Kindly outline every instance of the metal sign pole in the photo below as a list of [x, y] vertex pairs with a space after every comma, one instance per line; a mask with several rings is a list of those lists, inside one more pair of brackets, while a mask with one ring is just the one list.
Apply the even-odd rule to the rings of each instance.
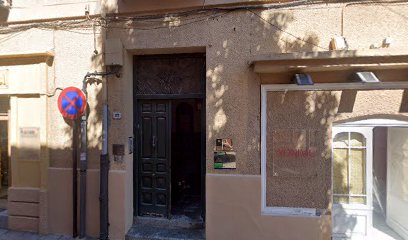
[[78, 120], [74, 120], [73, 127], [73, 137], [72, 135], [73, 143], [73, 160], [72, 164], [73, 178], [73, 218], [73, 238], [76, 238], [78, 234], [77, 227], [77, 204], [78, 206], [77, 199], [77, 194], [78, 176], [77, 171], [78, 151], [78, 130], [77, 132], [78, 126]]
[[[79, 228], [79, 238], [86, 238], [86, 195], [87, 157], [87, 115], [86, 111], [87, 87], [87, 79], [92, 76], [106, 76], [119, 73], [117, 72], [96, 72], [94, 73], [87, 73], [84, 77], [83, 82], [82, 91], [73, 87], [69, 87], [63, 91], [71, 92], [70, 96], [63, 94], [60, 95], [58, 102], [58, 106], [63, 116], [72, 119], [82, 116], [80, 123], [80, 133], [81, 137], [80, 156], [80, 205]], [[103, 127], [103, 144], [101, 157], [100, 178], [100, 239], [109, 239], [108, 192], [108, 184], [109, 164], [107, 140], [108, 138], [108, 126], [107, 128], [108, 110], [105, 98], [103, 118], [104, 116]], [[106, 98], [107, 96], [107, 92], [105, 92]]]
[[77, 184], [78, 179], [77, 175], [78, 137], [78, 123], [79, 125], [78, 117], [82, 116], [80, 124], [81, 141], [80, 150], [80, 227], [79, 234], [80, 238], [84, 238], [86, 234], [85, 225], [85, 221], [86, 217], [85, 213], [86, 209], [86, 179], [87, 157], [87, 119], [86, 110], [87, 106], [86, 95], [86, 83], [84, 79], [84, 92], [75, 87], [69, 87], [64, 89], [61, 93], [58, 99], [58, 108], [64, 118], [74, 120], [73, 127], [73, 156], [72, 154], [73, 161], [72, 166], [73, 176], [73, 184], [72, 188], [73, 194], [73, 217], [72, 221], [73, 225], [73, 238], [77, 236]]
[[86, 235], [86, 186], [87, 164], [87, 118], [86, 114], [84, 114], [81, 119], [81, 139], [80, 162], [80, 230], [79, 237], [83, 239]]

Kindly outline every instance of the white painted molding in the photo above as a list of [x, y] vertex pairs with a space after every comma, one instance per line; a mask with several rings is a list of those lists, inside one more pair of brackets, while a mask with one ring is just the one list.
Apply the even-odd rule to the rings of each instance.
[[375, 90], [398, 89], [408, 89], [408, 82], [403, 82], [388, 82], [366, 83], [357, 82], [343, 83], [319, 83], [312, 85], [302, 85], [304, 86], [293, 84], [269, 84], [261, 85], [262, 92], [277, 91], [303, 91], [308, 90], [312, 91], [323, 90]]
[[408, 121], [404, 121], [391, 119], [364, 119], [366, 120], [362, 120], [351, 122], [347, 122], [345, 123], [333, 124], [337, 127], [373, 127], [377, 126], [386, 127], [408, 127]]

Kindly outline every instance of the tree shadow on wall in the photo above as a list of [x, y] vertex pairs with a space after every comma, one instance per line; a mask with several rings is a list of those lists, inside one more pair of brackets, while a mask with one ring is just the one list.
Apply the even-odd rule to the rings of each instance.
[[[333, 227], [341, 226], [342, 231], [352, 231], [356, 225], [357, 221], [355, 217], [348, 215], [340, 205], [333, 206], [332, 193], [332, 124], [336, 117], [341, 100], [337, 94], [331, 91], [290, 91], [288, 92], [269, 92], [267, 98], [268, 104], [267, 115], [267, 133], [284, 129], [296, 131], [306, 130], [304, 135], [293, 134], [288, 136], [289, 142], [284, 144], [290, 149], [313, 151], [315, 157], [307, 158], [298, 157], [286, 158], [278, 157], [273, 150], [268, 150], [267, 175], [267, 206], [314, 208], [327, 220], [321, 220], [321, 228], [324, 236], [331, 236]], [[275, 134], [268, 134], [267, 144], [273, 148], [277, 145], [276, 141], [281, 142], [283, 138], [273, 139]], [[335, 174], [335, 181], [341, 184], [340, 189], [345, 189], [345, 177], [341, 174]], [[345, 171], [346, 167], [344, 163], [340, 162], [333, 167], [339, 167], [341, 173]], [[336, 226], [329, 224], [334, 212], [336, 216]], [[270, 174], [273, 168], [275, 174]]]
[[[372, 184], [365, 182], [366, 173], [359, 175], [359, 168], [353, 169], [354, 183], [349, 179], [348, 152], [344, 152], [340, 146], [332, 150], [332, 129], [334, 125], [339, 123], [338, 119], [341, 119], [341, 123], [380, 118], [390, 119], [407, 120], [407, 114], [401, 111], [407, 105], [397, 97], [384, 100], [388, 105], [391, 99], [395, 101], [391, 110], [379, 107], [368, 110], [362, 109], [361, 100], [365, 101], [366, 107], [370, 105], [373, 99], [378, 99], [380, 95], [373, 95], [367, 99], [365, 91], [371, 90], [345, 91], [320, 90], [322, 91], [284, 92], [269, 92], [267, 96], [268, 105], [267, 114], [268, 129], [267, 142], [268, 146], [277, 146], [273, 132], [285, 129], [293, 130], [312, 129], [317, 129], [322, 133], [315, 135], [319, 137], [294, 135], [289, 136], [290, 141], [283, 140], [291, 148], [302, 150], [304, 145], [317, 149], [316, 158], [302, 165], [301, 158], [281, 159], [277, 158], [273, 150], [268, 150], [267, 175], [267, 206], [315, 208], [321, 209], [333, 217], [333, 232], [341, 234], [349, 234], [360, 231], [361, 218], [341, 204], [365, 203], [372, 204], [357, 198], [347, 196], [354, 193], [365, 194], [367, 190], [364, 184], [363, 191], [359, 184], [358, 175], [365, 184]], [[341, 138], [336, 134], [338, 143], [345, 142], [339, 145], [348, 145], [348, 137]], [[322, 228], [327, 233], [331, 234], [332, 228], [323, 224]], [[374, 90], [373, 94], [382, 94]], [[305, 172], [312, 172], [308, 175], [304, 175]], [[352, 187], [349, 193], [348, 186]], [[401, 90], [395, 90], [398, 94]], [[371, 223], [367, 222], [369, 228]]]
[[[52, 124], [48, 132], [47, 139], [54, 139], [58, 135], [59, 143], [48, 146], [47, 153], [49, 160], [48, 176], [49, 180], [47, 184], [48, 198], [48, 211], [49, 217], [47, 226], [50, 233], [57, 233], [72, 234], [72, 186], [73, 185], [72, 172], [74, 154], [76, 154], [78, 183], [77, 189], [78, 203], [79, 205], [80, 178], [80, 147], [81, 143], [80, 130], [80, 119], [74, 120], [64, 119], [59, 113], [53, 114]], [[99, 176], [100, 160], [102, 140], [102, 125], [103, 87], [100, 81], [101, 77], [84, 79], [87, 72], [80, 72], [81, 78], [75, 79], [74, 85], [79, 88], [83, 88], [83, 81], [86, 81], [87, 99], [87, 162], [87, 186], [93, 186], [87, 189], [87, 226], [86, 235], [91, 236], [98, 236], [99, 232], [99, 225], [94, 223], [95, 219], [99, 219], [99, 189], [96, 184], [99, 184]], [[88, 72], [104, 71], [103, 48], [101, 30], [97, 28], [94, 35], [92, 30], [87, 29], [80, 33], [72, 32], [72, 38], [75, 39], [75, 35], [81, 36], [86, 34], [91, 38], [95, 37], [95, 48], [98, 52], [93, 52], [94, 48], [87, 48], [90, 52], [85, 52], [81, 55], [89, 58], [89, 63]], [[49, 103], [52, 108], [56, 107], [59, 93], [49, 99]], [[74, 136], [73, 129], [75, 124], [78, 142], [76, 150], [73, 148]], [[57, 68], [54, 63], [53, 68]], [[83, 69], [80, 65], [78, 68]]]
[[[329, 90], [325, 91], [284, 92], [278, 97], [268, 99], [268, 104], [272, 104], [274, 111], [268, 112], [268, 123], [278, 128], [311, 129], [321, 129], [322, 134], [318, 139], [324, 139], [324, 146], [318, 148], [317, 156], [322, 156], [318, 162], [309, 162], [307, 167], [311, 167], [317, 170], [316, 176], [317, 180], [315, 184], [311, 177], [307, 181], [298, 176], [292, 176], [295, 182], [290, 184], [297, 184], [299, 189], [312, 188], [312, 193], [317, 196], [316, 200], [327, 199], [318, 205], [309, 205], [313, 203], [306, 200], [304, 207], [321, 208], [331, 211], [333, 232], [344, 233], [348, 234], [353, 232], [360, 231], [361, 221], [353, 212], [345, 208], [342, 204], [358, 203], [371, 205], [366, 202], [369, 197], [365, 197], [365, 204], [361, 199], [350, 197], [332, 196], [336, 194], [349, 194], [358, 193], [363, 194], [367, 193], [367, 185], [372, 184], [365, 182], [366, 174], [372, 174], [372, 172], [359, 175], [358, 168], [351, 170], [356, 182], [351, 182], [348, 176], [350, 168], [347, 162], [349, 152], [341, 154], [342, 149], [332, 148], [332, 129], [336, 124], [373, 119], [389, 119], [407, 121], [408, 117], [405, 111], [407, 103], [404, 101], [406, 92], [403, 92], [401, 98], [397, 97], [383, 98], [384, 106], [394, 100], [389, 108], [374, 107], [367, 109], [374, 100], [381, 98], [381, 92], [372, 89], [371, 97], [367, 98], [367, 90], [358, 90], [334, 91]], [[313, 199], [313, 195], [299, 194], [291, 197], [300, 201], [302, 199]], [[301, 146], [304, 138], [294, 139], [294, 146]], [[275, 118], [276, 109], [284, 109], [283, 113], [278, 115], [282, 118]], [[348, 137], [341, 139], [340, 135], [336, 135], [337, 141], [349, 142]], [[362, 191], [358, 183], [358, 175], [365, 185]], [[302, 172], [305, 168], [298, 168], [291, 172]], [[278, 206], [285, 207], [283, 203], [278, 202]], [[400, 94], [400, 90], [395, 90], [395, 94]], [[275, 195], [280, 194], [281, 191], [276, 191]], [[369, 228], [372, 223], [366, 222]], [[289, 190], [292, 186], [286, 186]], [[361, 105], [363, 100], [365, 106]], [[331, 232], [332, 228], [326, 231]], [[286, 179], [285, 182], [291, 182]], [[394, 93], [386, 93], [391, 95]], [[350, 193], [348, 189], [350, 185]]]
[[327, 50], [326, 48], [319, 45], [320, 44], [318, 35], [310, 29], [306, 31], [301, 28], [291, 27], [294, 26], [301, 25], [304, 21], [297, 19], [291, 12], [278, 10], [262, 11], [249, 10], [248, 14], [252, 21], [254, 28], [250, 35], [254, 36], [254, 40], [251, 45], [251, 55], [273, 53], [299, 52], [318, 51]]
[[[89, 72], [91, 73], [96, 71], [101, 72], [105, 71], [103, 53], [103, 37], [100, 33], [102, 29], [96, 29], [95, 40], [95, 52], [90, 51], [86, 55], [90, 56], [90, 66], [88, 72], [82, 72], [83, 78], [77, 79], [76, 86], [82, 90], [85, 86], [87, 93], [86, 95], [87, 99], [86, 116], [87, 114], [87, 137], [88, 167], [91, 169], [99, 169], [99, 165], [102, 141], [102, 126], [103, 90], [106, 86], [102, 82], [102, 77], [98, 76], [85, 78], [85, 75]], [[59, 120], [63, 119], [64, 123], [63, 128], [63, 135], [66, 140], [65, 145], [72, 146], [73, 142], [73, 128], [76, 123], [77, 134], [80, 135], [80, 117], [76, 120], [65, 119], [60, 115], [58, 115]], [[64, 167], [71, 166], [70, 160], [66, 162], [67, 156], [71, 155], [60, 150], [58, 148], [56, 152], [50, 149], [50, 167]], [[58, 93], [51, 99], [52, 103], [52, 106], [57, 106]], [[54, 129], [51, 129], [50, 134], [55, 135]], [[80, 136], [79, 137], [78, 147], [80, 147]]]
[[[208, 145], [206, 155], [209, 160], [213, 154], [212, 144], [218, 138], [234, 136], [234, 147], [241, 160], [237, 161], [237, 170], [214, 170], [211, 161], [207, 161], [207, 171], [218, 173], [259, 174], [260, 170], [260, 78], [250, 68], [248, 64], [255, 55], [290, 52], [326, 50], [320, 43], [318, 35], [311, 27], [306, 32], [295, 27], [303, 20], [297, 19], [291, 12], [280, 9], [262, 10], [240, 10], [232, 11], [222, 10], [207, 11], [185, 15], [166, 13], [154, 19], [133, 19], [129, 18], [125, 20], [111, 18], [107, 31], [107, 35], [110, 39], [119, 37], [129, 46], [143, 49], [142, 54], [151, 53], [179, 53], [185, 49], [197, 46], [205, 47], [207, 62], [206, 76], [207, 84], [207, 139]], [[334, 100], [332, 95], [324, 94], [316, 97], [307, 107], [301, 101], [300, 106], [310, 109], [306, 116], [307, 122], [317, 121], [321, 125], [316, 127], [331, 130], [330, 119], [334, 106], [326, 103]], [[330, 193], [331, 173], [331, 152], [330, 145], [326, 145], [323, 154], [326, 161], [319, 166], [320, 171], [316, 173], [330, 186], [324, 186], [323, 190], [313, 187], [318, 193], [316, 198], [312, 190], [308, 192], [316, 204], [322, 199], [326, 200], [318, 206], [330, 211], [331, 207]], [[331, 141], [331, 135], [327, 134], [323, 136], [325, 143]], [[322, 224], [325, 232], [331, 233], [330, 226]], [[298, 118], [297, 111], [286, 123]], [[349, 228], [354, 227], [355, 222], [351, 218]], [[117, 5], [112, 7], [117, 10]], [[314, 182], [319, 183], [315, 178]]]
[[[0, 6], [0, 22], [6, 22], [8, 18], [10, 10], [10, 9], [11, 8], [7, 7]], [[0, 5], [3, 4], [2, 1], [0, 1]]]

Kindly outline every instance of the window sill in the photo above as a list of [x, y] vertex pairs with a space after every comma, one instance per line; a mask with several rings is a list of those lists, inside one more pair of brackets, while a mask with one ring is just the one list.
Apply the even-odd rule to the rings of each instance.
[[279, 207], [266, 207], [262, 209], [261, 214], [263, 216], [276, 216], [297, 217], [303, 217], [316, 218], [320, 218], [321, 216], [322, 215], [318, 215], [316, 209], [310, 208], [299, 208]]

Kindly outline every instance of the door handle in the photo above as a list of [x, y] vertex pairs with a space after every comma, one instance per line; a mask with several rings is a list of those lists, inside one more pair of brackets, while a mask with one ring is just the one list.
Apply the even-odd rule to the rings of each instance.
[[152, 139], [152, 147], [155, 148], [156, 146], [156, 136], [153, 136]]

